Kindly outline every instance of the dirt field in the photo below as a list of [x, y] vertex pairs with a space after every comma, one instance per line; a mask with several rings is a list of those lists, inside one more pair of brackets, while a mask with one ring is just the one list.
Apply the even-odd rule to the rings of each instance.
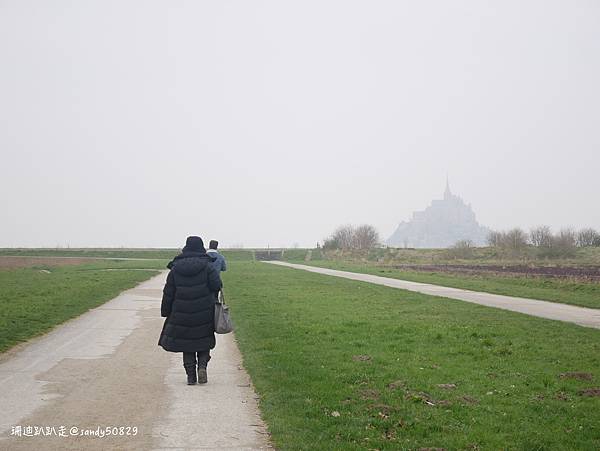
[[52, 267], [70, 265], [76, 265], [93, 262], [97, 262], [98, 258], [72, 257], [24, 257], [0, 256], [0, 270], [4, 269], [25, 268], [39, 266]]

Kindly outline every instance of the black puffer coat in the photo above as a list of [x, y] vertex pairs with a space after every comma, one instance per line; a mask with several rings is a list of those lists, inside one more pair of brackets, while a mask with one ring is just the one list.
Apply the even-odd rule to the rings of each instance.
[[168, 275], [164, 289], [161, 307], [161, 315], [166, 318], [159, 340], [158, 344], [168, 351], [177, 352], [189, 352], [204, 351], [214, 348], [215, 344], [214, 327], [214, 306], [216, 299], [216, 293], [221, 289], [222, 285], [219, 272], [213, 269], [210, 263], [213, 259], [204, 252], [184, 252], [175, 258], [168, 266], [171, 270]]

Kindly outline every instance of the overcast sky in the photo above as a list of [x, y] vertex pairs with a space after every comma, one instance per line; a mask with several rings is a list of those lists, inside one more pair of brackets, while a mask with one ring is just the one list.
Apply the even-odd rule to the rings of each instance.
[[0, 150], [2, 154], [0, 246], [180, 246], [189, 233], [220, 240], [223, 246], [312, 246], [342, 223], [373, 223], [385, 240], [400, 222], [442, 195], [448, 173], [453, 191], [472, 205], [481, 224], [494, 228], [549, 226], [600, 226], [600, 3], [595, 0], [485, 1], [244, 1], [56, 1], [0, 0]]

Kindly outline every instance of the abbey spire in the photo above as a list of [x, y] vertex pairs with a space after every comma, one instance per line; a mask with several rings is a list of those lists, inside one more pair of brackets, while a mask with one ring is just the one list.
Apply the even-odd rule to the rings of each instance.
[[446, 179], [446, 186], [444, 194], [444, 199], [449, 199], [452, 195], [450, 188], [448, 175]]

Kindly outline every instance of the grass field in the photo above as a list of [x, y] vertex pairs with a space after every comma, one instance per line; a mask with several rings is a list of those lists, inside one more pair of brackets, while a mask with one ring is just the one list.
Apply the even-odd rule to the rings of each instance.
[[[226, 294], [236, 322], [236, 335], [246, 366], [261, 398], [261, 408], [275, 444], [279, 449], [352, 450], [366, 449], [529, 450], [600, 450], [600, 331], [447, 299], [254, 262], [252, 250], [224, 251], [230, 267], [224, 276]], [[157, 254], [147, 260], [114, 260], [143, 256], [132, 249], [117, 257], [110, 251], [97, 250], [95, 257], [110, 257], [74, 266], [60, 266], [61, 260], [28, 268], [0, 270], [0, 307], [4, 312], [0, 320], [0, 352], [100, 304], [165, 268], [172, 254]], [[565, 296], [559, 302], [577, 294], [576, 302], [593, 302], [597, 293], [552, 280], [529, 279], [519, 288], [517, 278], [481, 278], [412, 272], [415, 280], [486, 291], [505, 290], [504, 294], [534, 297]], [[317, 260], [311, 264], [408, 279], [406, 272], [353, 263]], [[302, 259], [300, 250], [287, 256]], [[545, 286], [531, 285], [533, 281], [545, 282]]]
[[164, 269], [168, 260], [124, 261], [98, 260], [97, 262], [73, 266], [37, 265], [30, 268], [6, 269], [0, 271], [0, 308], [2, 312], [0, 319], [0, 352], [5, 351], [15, 344], [45, 332], [57, 325], [111, 299], [124, 290], [133, 287], [157, 273], [156, 269]]
[[535, 277], [521, 277], [490, 275], [473, 275], [410, 271], [383, 267], [367, 263], [359, 263], [321, 260], [306, 262], [305, 264], [333, 269], [370, 274], [399, 279], [465, 289], [526, 298], [538, 299], [580, 306], [595, 308], [600, 308], [600, 283], [564, 280]]
[[225, 276], [226, 291], [236, 324], [236, 335], [248, 370], [261, 398], [261, 407], [276, 446], [282, 449], [410, 449], [431, 448], [483, 450], [600, 450], [600, 335], [600, 331], [481, 306], [259, 263], [233, 262]]
[[[51, 249], [45, 248], [41, 249], [29, 248], [5, 248], [0, 250], [0, 256], [32, 256], [55, 257], [82, 257], [105, 258], [124, 258], [147, 259], [171, 259], [179, 253], [181, 249], [94, 249], [90, 248], [74, 249]], [[237, 249], [230, 250], [221, 250], [228, 260], [245, 260], [252, 259], [253, 250]]]
[[[179, 252], [175, 250], [117, 250], [107, 249], [85, 250], [68, 250], [38, 249], [6, 250], [0, 252], [0, 308], [3, 313], [0, 317], [0, 353], [5, 351], [16, 344], [48, 331], [57, 325], [105, 302], [116, 296], [122, 291], [130, 288], [156, 274], [158, 270], [165, 270], [168, 261]], [[228, 261], [252, 260], [252, 252], [245, 250], [224, 251]], [[11, 262], [11, 255], [19, 257], [18, 261]], [[78, 259], [90, 257], [95, 259], [87, 261]], [[21, 258], [25, 256], [36, 256], [41, 258]], [[131, 260], [118, 260], [124, 258]], [[62, 257], [74, 257], [68, 259]]]
[[95, 249], [91, 248], [73, 249], [56, 249], [44, 248], [40, 249], [32, 248], [6, 248], [0, 250], [0, 255], [5, 256], [34, 256], [57, 257], [84, 257], [107, 258], [136, 258], [149, 259], [153, 258], [164, 259], [170, 259], [178, 253], [180, 249]]

